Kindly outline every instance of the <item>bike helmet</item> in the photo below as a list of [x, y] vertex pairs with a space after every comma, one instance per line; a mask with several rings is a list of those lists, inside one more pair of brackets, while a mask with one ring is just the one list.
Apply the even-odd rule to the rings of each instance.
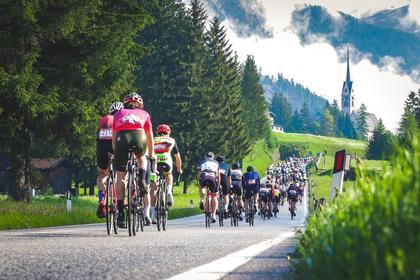
[[205, 157], [209, 158], [214, 159], [214, 155], [212, 151], [211, 153], [210, 151], [206, 153]]
[[167, 135], [171, 133], [171, 130], [169, 126], [165, 124], [162, 124], [158, 126], [157, 129], [157, 133], [160, 134], [167, 134]]
[[124, 98], [124, 104], [133, 103], [139, 103], [137, 104], [141, 105], [143, 104], [143, 100], [141, 96], [135, 92], [133, 92], [129, 94]]
[[232, 169], [240, 169], [240, 164], [238, 163], [233, 163], [232, 165]]
[[252, 166], [248, 166], [247, 168], [247, 172], [253, 172], [254, 171], [254, 167]]
[[123, 103], [121, 102], [116, 102], [112, 103], [112, 104], [109, 109], [109, 114], [113, 115], [116, 112], [123, 108]]
[[216, 160], [219, 162], [224, 162], [225, 160], [226, 159], [222, 156], [218, 156]]

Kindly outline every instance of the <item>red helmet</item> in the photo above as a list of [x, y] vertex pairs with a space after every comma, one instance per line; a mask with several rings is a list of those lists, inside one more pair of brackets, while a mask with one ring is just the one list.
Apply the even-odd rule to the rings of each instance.
[[135, 92], [131, 93], [124, 98], [124, 104], [132, 103], [133, 102], [137, 103], [141, 105], [143, 104], [143, 100], [141, 96]]
[[157, 133], [160, 134], [160, 133], [169, 134], [171, 133], [171, 130], [169, 126], [165, 124], [162, 124], [158, 126], [157, 129]]

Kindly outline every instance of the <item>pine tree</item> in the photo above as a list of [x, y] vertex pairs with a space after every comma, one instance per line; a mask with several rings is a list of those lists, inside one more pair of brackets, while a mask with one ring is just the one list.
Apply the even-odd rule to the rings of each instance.
[[367, 109], [365, 105], [363, 104], [362, 104], [358, 112], [357, 117], [357, 132], [359, 136], [360, 139], [365, 140], [367, 139], [368, 126], [367, 123]]
[[264, 91], [260, 82], [260, 76], [253, 56], [248, 56], [244, 67], [241, 87], [242, 97], [244, 104], [246, 114], [244, 120], [249, 132], [249, 136], [252, 142], [254, 142], [258, 139], [264, 137], [270, 129], [268, 118], [268, 104], [264, 95]]
[[292, 116], [292, 113], [290, 105], [286, 98], [281, 94], [275, 94], [270, 105], [270, 111], [274, 113], [276, 115], [274, 119], [275, 124], [280, 125], [284, 128], [289, 127]]
[[291, 132], [296, 132], [294, 133], [301, 132], [302, 132], [302, 122], [299, 114], [297, 110], [296, 109], [292, 117], [289, 128], [287, 129]]
[[[138, 55], [138, 47], [133, 41], [133, 36], [142, 28], [149, 18], [144, 12], [141, 4], [135, 1], [68, 1], [64, 2], [24, 1], [6, 1], [0, 5], [0, 19], [3, 33], [0, 57], [1, 108], [8, 108], [8, 115], [1, 114], [0, 125], [1, 131], [6, 133], [0, 138], [1, 146], [6, 146], [11, 153], [12, 162], [11, 179], [11, 196], [16, 199], [23, 199], [27, 193], [25, 189], [29, 182], [30, 159], [33, 153], [44, 151], [60, 156], [68, 156], [73, 159], [94, 160], [94, 133], [99, 116], [122, 91], [130, 88], [133, 77], [133, 67], [134, 57]], [[33, 148], [34, 141], [42, 147]]]
[[244, 157], [250, 148], [250, 143], [246, 134], [247, 129], [243, 121], [244, 113], [242, 99], [241, 101], [239, 66], [237, 59], [232, 53], [231, 46], [226, 38], [226, 31], [217, 17], [214, 17], [210, 24], [210, 28], [207, 34], [207, 45], [209, 56], [208, 55], [206, 82], [209, 86], [210, 92], [208, 101], [211, 106], [212, 113], [208, 119], [208, 124], [209, 138], [206, 146], [217, 154], [224, 155], [228, 160], [238, 161]]
[[406, 106], [405, 105], [404, 112], [400, 121], [397, 137], [400, 144], [401, 145], [408, 149], [412, 151], [412, 145], [413, 139], [415, 139], [420, 133], [420, 129], [418, 128], [418, 124], [415, 117], [413, 113], [408, 106]]
[[366, 156], [368, 159], [383, 160], [389, 160], [392, 154], [393, 148], [393, 137], [391, 133], [387, 131], [383, 123], [382, 119], [380, 119], [373, 132], [373, 135], [368, 144], [366, 152]]
[[405, 102], [405, 107], [409, 109], [413, 114], [415, 117], [417, 121], [418, 126], [420, 129], [420, 88], [417, 92], [411, 91]]
[[329, 108], [328, 107], [324, 107], [326, 108], [324, 109], [321, 121], [321, 129], [322, 135], [329, 136], [334, 136], [334, 120]]
[[301, 125], [300, 130], [300, 132], [305, 133], [309, 133], [313, 131], [312, 123], [310, 119], [309, 111], [308, 107], [306, 103], [304, 103], [299, 113], [299, 117]]

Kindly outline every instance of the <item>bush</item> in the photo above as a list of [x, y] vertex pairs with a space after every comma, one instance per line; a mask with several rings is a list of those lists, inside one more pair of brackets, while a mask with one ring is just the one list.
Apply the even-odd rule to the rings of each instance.
[[413, 279], [420, 276], [420, 171], [420, 146], [417, 141], [415, 152], [410, 154], [408, 151], [400, 149], [392, 161], [391, 166], [384, 167], [383, 176], [377, 176], [373, 178], [365, 177], [359, 169], [356, 187], [349, 189], [333, 203], [326, 206], [319, 214], [310, 218], [305, 234], [301, 238], [299, 248], [302, 257], [297, 269], [303, 279], [330, 279], [333, 275], [335, 279]]
[[307, 148], [306, 146], [301, 144], [284, 143], [282, 144], [281, 144], [279, 149], [280, 153], [280, 159], [283, 160], [287, 159], [289, 157], [293, 157], [291, 156], [298, 157], [305, 157], [307, 154]]

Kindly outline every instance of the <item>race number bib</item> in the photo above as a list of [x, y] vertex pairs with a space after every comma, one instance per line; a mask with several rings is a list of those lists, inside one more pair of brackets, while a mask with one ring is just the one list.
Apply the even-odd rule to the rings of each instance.
[[256, 179], [250, 179], [246, 181], [249, 183], [247, 184], [251, 185], [255, 185], [256, 183]]
[[99, 139], [108, 139], [112, 138], [112, 129], [100, 129], [99, 134]]
[[201, 165], [200, 167], [201, 171], [208, 171], [217, 172], [218, 167], [217, 163], [209, 161], [207, 161], [202, 164]]

